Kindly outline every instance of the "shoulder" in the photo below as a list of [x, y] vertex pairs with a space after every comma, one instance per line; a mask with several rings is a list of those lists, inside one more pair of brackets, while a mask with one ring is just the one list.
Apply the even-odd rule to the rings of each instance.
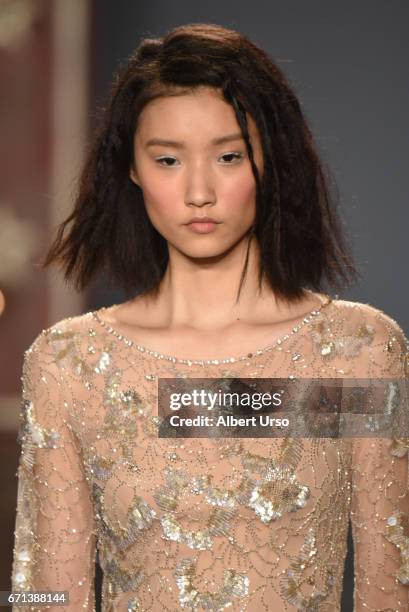
[[334, 299], [332, 303], [332, 308], [328, 314], [331, 319], [334, 332], [343, 337], [354, 338], [356, 343], [359, 342], [361, 346], [365, 345], [368, 358], [378, 364], [383, 363], [391, 369], [399, 369], [401, 364], [408, 371], [409, 361], [409, 341], [400, 324], [392, 316], [381, 309], [370, 304], [348, 300]]
[[24, 353], [22, 373], [22, 394], [20, 436], [22, 440], [30, 432], [42, 447], [55, 443], [55, 436], [59, 426], [64, 427], [64, 419], [69, 418], [70, 407], [67, 401], [67, 370], [72, 366], [77, 367], [80, 362], [80, 348], [84, 345], [83, 341], [90, 319], [90, 312], [86, 314], [61, 320], [40, 332]]
[[35, 338], [24, 354], [24, 359], [26, 363], [40, 360], [50, 364], [53, 361], [58, 364], [68, 352], [79, 349], [89, 334], [92, 327], [93, 317], [92, 311], [81, 315], [65, 318], [42, 330]]
[[361, 302], [336, 299], [332, 301], [333, 307], [333, 311], [338, 318], [344, 319], [345, 325], [351, 329], [355, 328], [360, 325], [366, 325], [373, 332], [374, 340], [378, 342], [389, 340], [391, 335], [395, 335], [397, 340], [407, 347], [407, 341], [405, 333], [399, 323], [391, 316], [375, 306]]

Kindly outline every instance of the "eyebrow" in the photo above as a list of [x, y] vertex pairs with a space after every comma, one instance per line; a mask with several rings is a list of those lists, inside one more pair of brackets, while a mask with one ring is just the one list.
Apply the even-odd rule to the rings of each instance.
[[[185, 143], [180, 141], [175, 141], [166, 139], [154, 138], [149, 140], [148, 140], [145, 146], [147, 147], [157, 145], [168, 146], [176, 148], [181, 149], [185, 147]], [[234, 133], [213, 139], [211, 142], [212, 145], [218, 145], [233, 141], [239, 140], [243, 140], [243, 137], [241, 133]]]

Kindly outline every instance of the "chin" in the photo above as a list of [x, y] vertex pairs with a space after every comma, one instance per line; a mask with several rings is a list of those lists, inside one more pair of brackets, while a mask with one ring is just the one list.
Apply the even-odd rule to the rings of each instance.
[[235, 236], [225, 237], [217, 236], [216, 233], [212, 233], [201, 235], [184, 236], [182, 240], [179, 235], [175, 240], [165, 237], [169, 246], [187, 257], [198, 259], [203, 258], [214, 258], [219, 257], [226, 253], [236, 246], [242, 241], [246, 240], [251, 226], [245, 232]]
[[223, 247], [218, 248], [213, 246], [212, 248], [208, 247], [209, 248], [180, 248], [179, 251], [188, 257], [196, 259], [211, 258], [219, 257], [224, 254], [227, 250], [227, 248]]
[[228, 253], [240, 240], [239, 239], [230, 243], [219, 244], [195, 245], [195, 247], [183, 245], [181, 247], [177, 247], [178, 250], [187, 257], [198, 260], [203, 259], [203, 260], [207, 259], [210, 260], [214, 259], [219, 258]]

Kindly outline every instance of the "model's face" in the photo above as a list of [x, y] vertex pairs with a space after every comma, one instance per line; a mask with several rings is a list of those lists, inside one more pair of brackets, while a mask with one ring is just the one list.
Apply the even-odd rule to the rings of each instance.
[[[141, 187], [148, 216], [156, 229], [167, 241], [170, 246], [191, 257], [211, 257], [223, 254], [245, 238], [254, 222], [256, 209], [256, 186], [246, 148], [232, 107], [223, 100], [215, 90], [208, 88], [200, 88], [193, 93], [174, 97], [158, 98], [147, 104], [141, 113], [134, 141], [134, 155], [135, 163], [130, 172], [131, 179]], [[247, 114], [250, 138], [256, 163], [261, 177], [263, 165], [262, 149], [258, 131], [252, 118]], [[212, 218], [219, 222], [208, 233], [196, 233], [188, 223], [195, 216]]]

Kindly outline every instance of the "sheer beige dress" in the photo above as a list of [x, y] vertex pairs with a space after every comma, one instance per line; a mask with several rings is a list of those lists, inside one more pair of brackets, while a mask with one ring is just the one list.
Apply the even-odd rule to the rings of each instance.
[[[96, 554], [104, 573], [102, 611], [247, 610], [251, 612], [299, 610], [333, 612], [340, 609], [348, 520], [352, 520], [355, 557], [355, 611], [407, 611], [409, 607], [409, 544], [406, 520], [409, 511], [407, 438], [190, 439], [158, 438], [157, 378], [215, 377], [400, 378], [408, 377], [408, 343], [400, 326], [382, 311], [365, 304], [322, 297], [322, 303], [285, 336], [245, 356], [199, 363], [154, 353], [122, 336], [104, 321], [105, 309], [63, 320], [41, 333], [25, 354], [20, 436], [22, 449], [18, 471], [19, 486], [12, 579], [14, 590], [69, 590], [70, 604], [56, 609], [77, 611], [95, 609], [94, 573]], [[21, 610], [47, 609], [35, 605]]]

